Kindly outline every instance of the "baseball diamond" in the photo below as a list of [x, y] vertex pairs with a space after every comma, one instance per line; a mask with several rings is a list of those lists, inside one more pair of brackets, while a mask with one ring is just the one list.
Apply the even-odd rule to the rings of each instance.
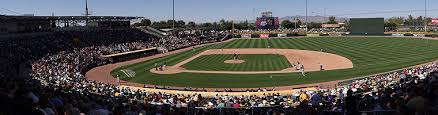
[[[124, 65], [111, 71], [112, 76], [119, 76], [123, 80], [136, 83], [152, 84], [169, 86], [188, 87], [221, 88], [244, 88], [261, 87], [284, 86], [313, 83], [354, 78], [398, 69], [423, 63], [432, 61], [438, 59], [438, 54], [434, 53], [438, 48], [433, 46], [438, 45], [437, 41], [433, 40], [387, 37], [314, 37], [310, 38], [296, 38], [262, 39], [237, 39], [227, 42], [216, 44], [201, 46], [194, 50], [186, 51], [129, 65]], [[162, 63], [166, 62], [168, 66], [172, 66], [190, 58], [204, 51], [212, 49], [260, 48], [265, 48], [269, 47], [279, 49], [294, 49], [314, 51], [321, 51], [342, 56], [347, 58], [352, 61], [354, 67], [350, 69], [331, 70], [310, 72], [304, 77], [297, 73], [267, 74], [223, 74], [191, 73], [187, 72], [172, 74], [158, 74], [148, 71], [154, 68], [154, 63]], [[135, 71], [136, 77], [128, 77], [118, 70], [127, 69]], [[210, 62], [205, 64], [205, 70], [214, 67], [208, 67]], [[273, 75], [281, 75], [278, 77], [269, 77]], [[190, 63], [184, 67], [192, 65]], [[222, 62], [216, 62], [218, 63], [225, 64]], [[268, 64], [263, 66], [270, 66]], [[199, 66], [197, 69], [201, 69]]]

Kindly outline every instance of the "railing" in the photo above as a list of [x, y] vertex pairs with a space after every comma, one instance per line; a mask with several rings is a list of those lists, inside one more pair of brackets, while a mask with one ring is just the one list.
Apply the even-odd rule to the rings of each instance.
[[[216, 108], [194, 107], [180, 107], [172, 107], [169, 105], [163, 104], [165, 105], [151, 105], [146, 107], [147, 114], [155, 114], [159, 113], [164, 114], [179, 114], [192, 115], [196, 114], [203, 115], [201, 114], [214, 115], [270, 115], [276, 114], [280, 115], [346, 115], [345, 111], [341, 111], [325, 110], [312, 108], [310, 107], [298, 108], [268, 107], [249, 107], [227, 108]], [[362, 115], [396, 115], [401, 114], [396, 110], [377, 110], [373, 111], [359, 111], [355, 114]], [[430, 110], [421, 113], [427, 115], [435, 115], [438, 111], [436, 110]]]
[[378, 110], [374, 111], [359, 111], [359, 114], [364, 115], [396, 115], [397, 113], [397, 111], [395, 110]]
[[[177, 108], [179, 107], [175, 108], [172, 108], [172, 113], [168, 111], [162, 111], [161, 115], [162, 114], [182, 114], [191, 115], [197, 114], [218, 115], [246, 115], [244, 114], [251, 115], [270, 115], [274, 114], [295, 115], [307, 115], [311, 114], [318, 115], [344, 115], [344, 113], [342, 112], [336, 111], [322, 110], [318, 110], [310, 108], [293, 108], [271, 107], [250, 107], [228, 108], [216, 108], [194, 107], [183, 107]], [[148, 106], [147, 114], [152, 114], [161, 113], [156, 109], [160, 108], [162, 110], [167, 110], [172, 107], [169, 106], [171, 105], [162, 105], [158, 106], [152, 105], [153, 106]]]

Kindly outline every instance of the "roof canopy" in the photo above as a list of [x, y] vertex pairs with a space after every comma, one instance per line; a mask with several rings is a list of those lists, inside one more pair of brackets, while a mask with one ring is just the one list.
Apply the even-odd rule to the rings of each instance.
[[0, 15], [0, 19], [3, 20], [14, 19], [26, 19], [33, 20], [31, 19], [38, 20], [88, 20], [86, 19], [91, 20], [129, 20], [142, 18], [144, 17], [137, 17], [119, 16], [87, 16], [89, 17], [83, 16], [16, 16], [4, 15]]

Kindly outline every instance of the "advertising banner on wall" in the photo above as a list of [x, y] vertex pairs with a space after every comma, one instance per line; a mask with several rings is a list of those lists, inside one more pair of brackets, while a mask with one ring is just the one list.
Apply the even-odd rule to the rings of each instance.
[[287, 37], [287, 34], [278, 34], [278, 37]]
[[269, 38], [269, 34], [260, 34], [260, 38]]
[[338, 28], [341, 26], [338, 24], [322, 24], [322, 27], [325, 28]]
[[241, 38], [251, 38], [251, 34], [243, 34], [242, 33]]
[[432, 18], [431, 24], [434, 25], [438, 25], [438, 18]]
[[342, 33], [329, 33], [329, 36], [342, 36]]
[[308, 37], [319, 37], [321, 35], [317, 34], [307, 34]]
[[427, 35], [423, 34], [413, 34], [413, 36], [418, 37], [425, 37]]
[[404, 36], [404, 34], [392, 34], [392, 36]]

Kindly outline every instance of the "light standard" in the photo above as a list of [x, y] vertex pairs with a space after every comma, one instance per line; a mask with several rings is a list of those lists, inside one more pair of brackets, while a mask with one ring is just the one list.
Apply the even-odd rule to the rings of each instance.
[[[324, 8], [324, 13], [323, 11], [324, 15], [323, 15], [325, 20], [326, 17], [326, 8]], [[324, 20], [323, 23], [324, 25], [326, 21]]]
[[308, 31], [308, 0], [306, 0], [306, 15], [305, 19], [306, 23], [306, 34]]
[[172, 0], [172, 31], [175, 31], [175, 0]]
[[297, 29], [297, 21], [299, 21], [295, 18], [294, 17], [295, 27], [294, 29]]
[[89, 14], [88, 4], [88, 0], [86, 0], [85, 9], [85, 20], [86, 24], [84, 25], [88, 26], [88, 20], [90, 13]]
[[[323, 24], [326, 24], [324, 23], [328, 21], [324, 20], [326, 19], [326, 8], [324, 8], [323, 13], [323, 18], [324, 16], [323, 20]], [[320, 15], [322, 14], [318, 12], [314, 12], [313, 10], [312, 14]]]
[[424, 25], [425, 23], [424, 28], [425, 32], [427, 32], [427, 0], [424, 0], [424, 9], [425, 7], [424, 12], [425, 16], [424, 17]]

